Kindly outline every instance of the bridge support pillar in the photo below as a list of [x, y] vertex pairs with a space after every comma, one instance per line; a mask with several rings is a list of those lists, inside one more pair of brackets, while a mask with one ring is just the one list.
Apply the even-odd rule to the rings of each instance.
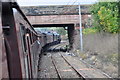
[[70, 49], [71, 51], [73, 49], [74, 37], [74, 29], [75, 31], [74, 25], [72, 25], [68, 27], [68, 36]]

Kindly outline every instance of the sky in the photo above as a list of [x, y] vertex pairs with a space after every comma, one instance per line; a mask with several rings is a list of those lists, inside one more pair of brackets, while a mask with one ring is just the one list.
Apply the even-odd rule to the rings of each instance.
[[43, 5], [41, 6], [46, 5], [78, 5], [78, 3], [83, 4], [92, 4], [96, 2], [98, 0], [17, 0], [18, 4], [21, 6], [38, 6]]

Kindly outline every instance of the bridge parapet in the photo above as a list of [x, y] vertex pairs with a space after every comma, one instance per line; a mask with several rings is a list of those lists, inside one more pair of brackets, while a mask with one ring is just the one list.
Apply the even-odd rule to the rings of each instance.
[[[32, 15], [36, 16], [51, 15], [78, 15], [79, 11], [78, 5], [55, 5], [53, 6], [36, 6], [22, 7], [21, 8], [25, 14], [29, 16], [34, 16]], [[92, 5], [81, 5], [81, 13], [84, 14], [90, 14], [90, 6]]]

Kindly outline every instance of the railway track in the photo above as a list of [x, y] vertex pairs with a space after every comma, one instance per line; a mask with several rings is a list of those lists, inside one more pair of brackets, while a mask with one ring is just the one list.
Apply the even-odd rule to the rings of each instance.
[[[69, 55], [64, 52], [56, 52], [56, 54], [54, 54], [51, 52], [47, 53], [49, 54], [47, 58], [46, 56], [46, 60], [48, 60], [48, 57], [51, 64], [49, 66], [47, 65], [48, 66], [47, 69], [50, 67], [54, 67], [54, 70], [51, 72], [56, 72], [57, 75], [55, 76], [61, 80], [67, 78], [80, 78], [82, 80], [91, 80], [93, 78], [101, 78], [105, 79], [109, 78], [110, 80], [114, 80], [113, 79], [100, 71], [95, 68], [90, 66], [84, 62], [81, 61], [76, 59], [76, 58], [73, 57]], [[65, 44], [61, 44], [57, 45], [53, 47], [50, 48], [54, 48], [54, 49], [59, 47], [59, 48], [63, 46]], [[53, 74], [48, 74], [51, 75]]]
[[[107, 76], [99, 71], [100, 70], [97, 70], [91, 67], [86, 67], [86, 65], [82, 63], [79, 63], [79, 65], [77, 59], [75, 64], [74, 64], [74, 60], [73, 60], [72, 59], [72, 57], [70, 61], [70, 58], [70, 57], [67, 56], [62, 53], [57, 53], [59, 54], [59, 58], [58, 55], [54, 56], [56, 55], [51, 55], [52, 62], [54, 66], [57, 73], [57, 75], [58, 75], [60, 80], [64, 78], [74, 78], [79, 78], [83, 80], [89, 80], [91, 78], [109, 78], [111, 80], [115, 80], [111, 78], [112, 77]], [[68, 67], [66, 68], [60, 68], [63, 66], [64, 67]], [[74, 77], [73, 77], [73, 73], [74, 73]], [[62, 71], [64, 70], [67, 72]], [[71, 60], [73, 61], [73, 62], [71, 62]], [[60, 66], [61, 64], [62, 66]]]
[[[55, 56], [51, 56], [52, 62], [54, 66], [56, 71], [59, 79], [61, 80], [65, 78], [80, 78], [81, 80], [85, 80], [83, 76], [81, 76], [81, 74], [78, 73], [76, 69], [70, 65], [69, 62], [66, 61], [63, 57], [59, 54], [59, 58], [55, 58]], [[64, 68], [63, 67], [61, 68], [60, 65], [65, 67]], [[62, 63], [62, 65], [59, 62], [61, 62]], [[58, 56], [57, 56], [58, 57]], [[61, 62], [62, 61], [62, 62]]]
[[63, 50], [66, 51], [62, 48], [64, 47], [69, 44], [65, 42], [61, 42], [60, 44], [55, 45], [48, 48], [47, 52], [58, 52]]
[[86, 78], [80, 74], [69, 62], [65, 59], [66, 58], [61, 55], [61, 57], [65, 60], [67, 64], [71, 66], [72, 68], [80, 77], [81, 78], [84, 80]]

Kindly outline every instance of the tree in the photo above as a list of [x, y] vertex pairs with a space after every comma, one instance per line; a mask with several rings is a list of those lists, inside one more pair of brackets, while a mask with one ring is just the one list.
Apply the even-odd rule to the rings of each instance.
[[66, 35], [68, 33], [63, 29], [65, 28], [57, 28], [56, 31], [61, 35]]
[[97, 27], [98, 30], [101, 31], [113, 33], [117, 33], [120, 32], [118, 22], [118, 13], [119, 15], [118, 10], [119, 9], [117, 5], [119, 3], [115, 2], [99, 2], [95, 4], [91, 7], [91, 11], [93, 15], [94, 20], [94, 24], [92, 24], [96, 27]]

